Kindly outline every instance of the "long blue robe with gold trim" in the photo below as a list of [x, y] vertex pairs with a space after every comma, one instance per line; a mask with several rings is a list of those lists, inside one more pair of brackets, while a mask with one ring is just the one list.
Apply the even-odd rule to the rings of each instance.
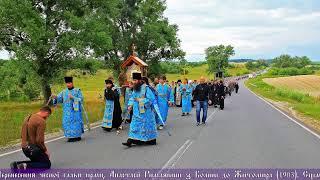
[[[182, 97], [182, 113], [190, 113], [192, 108], [191, 100], [192, 98], [192, 93], [193, 87], [190, 85], [186, 84], [182, 84], [180, 90]], [[183, 91], [184, 87], [187, 90]]]
[[105, 97], [106, 102], [105, 105], [105, 110], [102, 123], [102, 127], [109, 129], [116, 128], [117, 128], [121, 125], [122, 121], [122, 116], [121, 118], [122, 111], [120, 106], [119, 97], [120, 99], [119, 94], [117, 89], [112, 90], [111, 88], [109, 89], [105, 89], [104, 95]]
[[140, 91], [133, 91], [132, 95], [129, 101], [128, 105], [133, 107], [133, 115], [132, 120], [130, 125], [129, 136], [130, 139], [138, 140], [143, 141], [148, 141], [153, 140], [157, 138], [157, 128], [155, 119], [155, 115], [152, 109], [152, 105], [156, 103], [156, 99], [154, 94], [151, 89], [147, 86], [146, 85], [142, 85]]
[[103, 118], [102, 123], [102, 125], [101, 126], [105, 128], [112, 128], [113, 113], [114, 109], [114, 101], [112, 100], [107, 100], [106, 98], [105, 105], [105, 109]]
[[[159, 84], [156, 86], [156, 90], [158, 93], [158, 104], [160, 111], [161, 117], [165, 124], [167, 120], [167, 118], [169, 106], [168, 102], [172, 103], [174, 102], [174, 98], [172, 93], [170, 92], [172, 91], [169, 85], [165, 84]], [[158, 124], [163, 124], [160, 122], [158, 122]]]
[[[63, 114], [62, 125], [64, 133], [64, 136], [68, 138], [74, 138], [81, 137], [82, 133], [84, 133], [84, 128], [82, 114], [82, 110], [83, 96], [80, 90], [81, 89], [75, 88], [71, 90], [67, 88], [58, 94], [56, 100], [55, 98], [53, 102], [56, 106], [57, 103], [62, 103], [63, 105]], [[69, 98], [69, 92], [74, 98], [72, 99]]]

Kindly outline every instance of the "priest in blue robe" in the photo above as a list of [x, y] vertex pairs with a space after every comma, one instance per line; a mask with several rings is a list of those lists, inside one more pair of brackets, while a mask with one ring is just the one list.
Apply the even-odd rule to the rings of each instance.
[[157, 132], [157, 128], [155, 118], [155, 114], [153, 110], [153, 105], [156, 104], [156, 98], [154, 94], [148, 85], [144, 84], [141, 80], [142, 78], [141, 73], [132, 73], [133, 81], [133, 92], [129, 100], [128, 107], [128, 111], [133, 111], [133, 115], [129, 131], [129, 137], [126, 143], [121, 143], [126, 146], [130, 147], [134, 144], [135, 145], [156, 145]]
[[156, 90], [158, 94], [157, 98], [158, 100], [158, 104], [163, 122], [159, 122], [159, 124], [158, 125], [160, 130], [163, 129], [164, 124], [162, 123], [166, 123], [168, 114], [169, 106], [171, 106], [173, 104], [174, 100], [173, 93], [171, 93], [172, 90], [169, 85], [165, 83], [167, 77], [163, 76], [159, 78], [159, 83], [156, 87]]
[[189, 114], [191, 111], [192, 107], [191, 100], [192, 98], [192, 94], [193, 88], [191, 84], [188, 84], [188, 80], [186, 78], [180, 88], [180, 92], [182, 96], [182, 116], [189, 115]]
[[75, 88], [73, 84], [73, 77], [64, 77], [67, 89], [65, 89], [56, 96], [52, 95], [53, 100], [53, 104], [56, 105], [59, 103], [61, 103], [63, 107], [63, 112], [62, 125], [65, 137], [68, 138], [68, 142], [72, 142], [79, 141], [81, 140], [81, 136], [84, 132], [84, 128], [82, 114], [82, 110], [83, 96], [81, 91], [79, 88]]

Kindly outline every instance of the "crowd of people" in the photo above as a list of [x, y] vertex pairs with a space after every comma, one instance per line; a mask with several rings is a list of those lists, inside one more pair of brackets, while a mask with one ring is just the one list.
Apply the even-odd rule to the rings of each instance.
[[[106, 132], [111, 132], [113, 128], [120, 132], [123, 122], [129, 124], [128, 141], [121, 143], [125, 146], [130, 147], [133, 145], [157, 145], [156, 141], [158, 134], [158, 130], [164, 129], [167, 122], [168, 112], [169, 108], [174, 106], [181, 107], [181, 116], [189, 116], [193, 107], [196, 106], [196, 126], [202, 125], [206, 124], [208, 106], [219, 107], [222, 111], [224, 108], [224, 102], [226, 95], [230, 96], [234, 90], [238, 94], [239, 86], [236, 78], [225, 79], [207, 81], [203, 76], [199, 81], [186, 79], [169, 82], [164, 75], [156, 78], [151, 82], [147, 77], [143, 77], [140, 73], [132, 73], [132, 80], [121, 87], [117, 86], [112, 77], [105, 80], [105, 88], [104, 92], [105, 108], [101, 126]], [[24, 121], [22, 131], [22, 149], [24, 153], [31, 161], [12, 162], [11, 169], [50, 168], [51, 164], [49, 151], [44, 143], [45, 121], [51, 114], [51, 110], [49, 106], [43, 106], [39, 112], [28, 116]], [[84, 110], [83, 105], [83, 96], [80, 89], [74, 87], [73, 81], [73, 77], [65, 77], [66, 88], [57, 95], [51, 95], [53, 105], [62, 104], [63, 112], [62, 124], [65, 138], [68, 138], [68, 142], [73, 142], [80, 141], [81, 137], [84, 132], [84, 126], [82, 114]], [[123, 108], [121, 108], [120, 97], [124, 96]]]

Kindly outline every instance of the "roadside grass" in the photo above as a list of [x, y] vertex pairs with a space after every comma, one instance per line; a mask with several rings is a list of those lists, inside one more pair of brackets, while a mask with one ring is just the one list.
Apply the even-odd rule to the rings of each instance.
[[264, 75], [263, 76], [259, 76], [255, 78], [247, 80], [245, 83], [247, 87], [256, 93], [262, 96], [272, 100], [277, 101], [287, 102], [292, 106], [294, 110], [298, 111], [298, 112], [315, 119], [315, 120], [320, 121], [320, 99], [309, 95], [309, 94], [301, 92], [292, 88], [291, 89], [285, 88], [275, 87], [270, 85], [263, 81], [264, 78], [270, 78], [273, 76]]
[[[21, 126], [24, 119], [27, 115], [37, 111], [42, 105], [42, 102], [38, 101], [38, 102], [21, 103], [15, 102], [6, 102], [0, 103], [0, 147], [14, 143], [17, 143], [20, 136]], [[84, 96], [84, 106], [88, 114], [89, 119], [90, 123], [96, 122], [102, 119], [103, 114], [104, 110], [104, 104], [103, 100], [99, 98], [99, 94], [103, 95], [104, 84], [104, 80], [111, 75], [111, 72], [107, 70], [100, 70], [94, 75], [88, 75], [84, 77], [76, 78], [74, 80], [75, 86], [80, 88]], [[46, 133], [49, 133], [61, 131], [62, 125], [62, 113], [61, 104], [57, 108], [53, 108], [53, 113], [47, 121]], [[65, 88], [62, 79], [61, 84], [54, 85], [52, 89], [53, 93], [56, 94]], [[85, 116], [83, 116], [84, 120], [85, 122]]]

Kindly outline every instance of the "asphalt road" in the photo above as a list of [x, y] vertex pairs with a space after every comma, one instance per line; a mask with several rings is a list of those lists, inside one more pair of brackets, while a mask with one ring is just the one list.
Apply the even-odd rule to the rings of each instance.
[[[167, 128], [173, 136], [169, 136], [165, 130], [160, 131], [157, 146], [140, 146], [129, 148], [124, 147], [121, 143], [127, 139], [127, 128], [118, 136], [115, 131], [108, 133], [103, 131], [100, 127], [85, 133], [81, 142], [73, 143], [67, 143], [64, 138], [47, 144], [51, 155], [52, 164], [53, 168], [320, 168], [320, 139], [295, 123], [260, 99], [253, 94], [241, 84], [239, 94], [234, 94], [226, 99], [225, 106], [225, 110], [221, 111], [212, 107], [209, 108], [207, 126], [195, 126], [195, 109], [193, 109], [191, 115], [186, 117], [181, 117], [181, 108], [170, 108]], [[8, 168], [10, 162], [17, 160], [26, 160], [21, 151], [15, 153], [0, 157], [0, 168]]]

